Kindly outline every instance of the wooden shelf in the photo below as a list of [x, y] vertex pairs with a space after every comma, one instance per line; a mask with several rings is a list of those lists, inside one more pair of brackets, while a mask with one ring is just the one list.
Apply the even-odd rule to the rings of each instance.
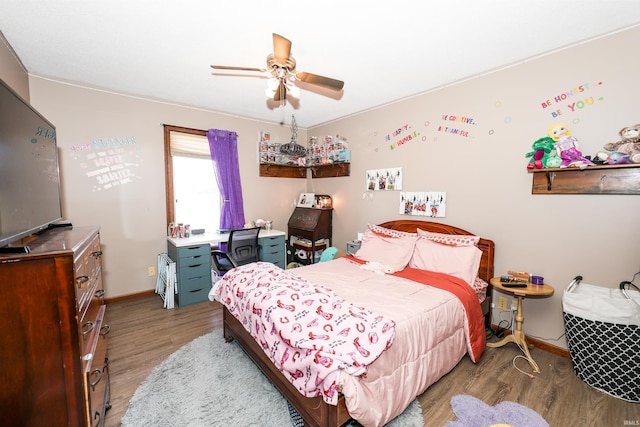
[[564, 168], [550, 168], [529, 170], [528, 172], [533, 174], [532, 189], [532, 194], [640, 194], [640, 164], [626, 164], [622, 165], [603, 165], [589, 166], [582, 170], [574, 167]]
[[340, 177], [350, 175], [350, 163], [342, 162], [318, 166], [311, 166], [310, 168], [312, 172], [312, 178]]
[[307, 175], [307, 169], [312, 170], [312, 178], [341, 177], [350, 175], [350, 163], [342, 162], [325, 165], [307, 167], [277, 164], [260, 164], [260, 176], [267, 177], [305, 178]]
[[303, 166], [296, 166], [277, 164], [260, 164], [260, 172], [259, 176], [268, 177], [302, 178], [306, 178], [307, 174], [307, 168]]

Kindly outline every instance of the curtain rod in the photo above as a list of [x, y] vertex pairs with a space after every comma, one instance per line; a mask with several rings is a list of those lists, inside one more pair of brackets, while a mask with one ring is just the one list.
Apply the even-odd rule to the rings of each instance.
[[[160, 123], [161, 126], [166, 127], [172, 127], [178, 129], [182, 129], [190, 131], [199, 132], [203, 132], [206, 136], [206, 130], [190, 128], [185, 127], [181, 126], [165, 124], [166, 123]], [[229, 133], [235, 133], [238, 138], [240, 136], [237, 132], [233, 131], [229, 131]]]

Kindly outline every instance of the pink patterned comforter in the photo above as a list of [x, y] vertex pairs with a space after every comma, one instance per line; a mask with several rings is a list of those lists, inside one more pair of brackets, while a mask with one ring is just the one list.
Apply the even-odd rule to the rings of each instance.
[[261, 346], [275, 365], [303, 395], [308, 397], [321, 396], [327, 403], [335, 405], [338, 399], [338, 384], [343, 373], [353, 376], [360, 376], [366, 373], [370, 364], [374, 361], [392, 344], [395, 334], [395, 324], [392, 319], [347, 302], [330, 289], [304, 279], [296, 274], [296, 270], [283, 270], [269, 263], [259, 262], [236, 268], [226, 274], [216, 285], [216, 296], [244, 326]]
[[[375, 427], [384, 425], [404, 411], [418, 395], [452, 369], [468, 352], [473, 353], [469, 322], [483, 322], [482, 317], [468, 315], [464, 305], [454, 293], [394, 275], [380, 276], [363, 268], [347, 256], [330, 261], [285, 271], [290, 274], [302, 277], [308, 283], [319, 283], [353, 305], [367, 308], [386, 319], [393, 319], [395, 326], [393, 344], [379, 355], [375, 362], [366, 366], [366, 375], [349, 374], [343, 370], [327, 383], [331, 392], [335, 380], [337, 390], [343, 394], [349, 414], [362, 425]], [[222, 288], [230, 284], [225, 280], [220, 280], [209, 295], [228, 306], [225, 299], [228, 294], [233, 304], [241, 304], [232, 290]], [[257, 322], [240, 319], [246, 326], [251, 323], [254, 330]], [[286, 347], [275, 355], [275, 360], [280, 360]], [[304, 370], [301, 363], [290, 371]], [[472, 288], [468, 286], [468, 292], [478, 300]], [[289, 348], [288, 360], [292, 360], [294, 352]], [[246, 319], [253, 319], [253, 315], [244, 314]], [[254, 283], [254, 289], [265, 291]], [[351, 367], [356, 374], [361, 369]], [[249, 280], [248, 275], [238, 280]], [[277, 280], [267, 275], [268, 280]], [[297, 355], [295, 361], [300, 361]]]

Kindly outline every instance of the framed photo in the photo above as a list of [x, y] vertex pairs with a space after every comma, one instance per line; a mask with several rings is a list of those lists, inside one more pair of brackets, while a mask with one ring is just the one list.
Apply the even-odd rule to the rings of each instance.
[[301, 193], [298, 200], [297, 207], [305, 207], [310, 208], [314, 206], [315, 202], [315, 193]]

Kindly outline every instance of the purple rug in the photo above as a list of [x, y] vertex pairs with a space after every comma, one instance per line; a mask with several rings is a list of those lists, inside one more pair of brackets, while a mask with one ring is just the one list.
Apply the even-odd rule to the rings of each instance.
[[456, 395], [451, 400], [451, 407], [459, 420], [447, 423], [445, 427], [485, 427], [496, 426], [505, 427], [509, 426], [518, 427], [550, 427], [545, 419], [536, 412], [526, 406], [513, 402], [508, 401], [502, 402], [494, 406], [490, 406], [475, 397], [468, 395]]

